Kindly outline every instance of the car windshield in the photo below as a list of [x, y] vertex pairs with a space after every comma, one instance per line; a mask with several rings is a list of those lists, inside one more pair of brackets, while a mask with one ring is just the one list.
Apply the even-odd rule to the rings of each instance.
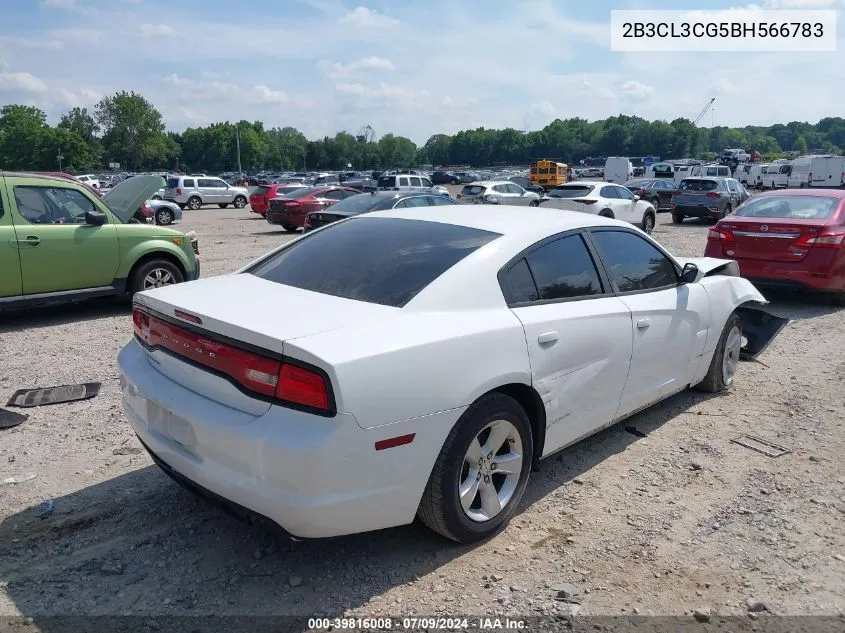
[[485, 187], [478, 185], [467, 185], [462, 188], [461, 194], [467, 196], [472, 196], [481, 195], [485, 191]]
[[372, 210], [381, 202], [385, 199], [383, 196], [376, 196], [369, 194], [356, 194], [336, 203], [330, 209], [331, 213], [344, 213], [357, 214], [366, 212]]
[[777, 196], [763, 196], [752, 199], [737, 209], [733, 215], [741, 217], [802, 219], [813, 220], [830, 218], [834, 213], [840, 201], [838, 198], [820, 196], [800, 195], [795, 196], [785, 195]]
[[587, 195], [595, 188], [591, 185], [572, 185], [570, 186], [555, 187], [546, 194], [550, 197], [559, 198], [575, 198]]
[[[430, 283], [461, 260], [498, 237], [498, 233], [444, 223], [394, 218], [376, 218], [367, 216], [331, 225], [302, 239], [297, 240], [246, 272], [273, 282], [333, 296], [396, 307], [403, 307]], [[373, 244], [390, 245], [386, 248], [372, 248]]]
[[677, 188], [682, 191], [697, 191], [704, 192], [715, 191], [718, 187], [718, 182], [713, 180], [705, 180], [683, 179]]

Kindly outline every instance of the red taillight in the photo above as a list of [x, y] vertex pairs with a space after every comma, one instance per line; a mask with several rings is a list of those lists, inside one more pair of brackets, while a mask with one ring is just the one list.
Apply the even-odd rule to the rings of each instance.
[[812, 181], [812, 175], [813, 175], [811, 171], [808, 174], [808, 183], [811, 183]]
[[275, 396], [280, 399], [305, 406], [324, 410], [328, 409], [328, 395], [325, 380], [319, 373], [298, 366], [283, 364], [279, 370]]
[[643, 189], [639, 189], [635, 191], [634, 190], [634, 195], [641, 196], [642, 196], [645, 194], [645, 190]]
[[823, 247], [838, 247], [845, 242], [845, 232], [835, 232], [829, 231], [818, 235], [808, 234], [798, 239], [794, 245], [799, 246], [805, 245]]
[[599, 201], [595, 199], [573, 199], [574, 202], [578, 202], [583, 204], [586, 205], [590, 205], [594, 204]]
[[677, 196], [681, 195], [681, 191], [676, 190], [672, 192], [672, 196]]
[[182, 195], [182, 191], [181, 188], [176, 188], [176, 190], [175, 191], [177, 196]]
[[720, 198], [720, 194], [717, 192], [715, 192], [711, 191], [706, 194], [707, 197], [712, 198]]
[[717, 226], [709, 229], [707, 237], [708, 240], [733, 240], [734, 238], [733, 233], [726, 229]]
[[139, 339], [148, 346], [162, 348], [193, 362], [204, 366], [226, 376], [246, 390], [260, 395], [319, 410], [329, 412], [329, 395], [327, 382], [320, 373], [303, 367], [288, 364], [283, 361], [239, 348], [207, 337], [162, 320], [136, 306], [133, 311], [134, 330]]

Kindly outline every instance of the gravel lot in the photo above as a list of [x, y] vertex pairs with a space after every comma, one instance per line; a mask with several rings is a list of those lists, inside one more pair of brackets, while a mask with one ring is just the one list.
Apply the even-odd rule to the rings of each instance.
[[[121, 411], [115, 358], [133, 330], [127, 302], [110, 301], [0, 316], [0, 399], [4, 402], [16, 389], [98, 380], [104, 384], [99, 396], [89, 401], [30, 409], [27, 423], [0, 433], [0, 480], [34, 474], [26, 483], [0, 485], [0, 613], [35, 617], [53, 614], [393, 614], [603, 614], [691, 614], [694, 610], [743, 615], [750, 610], [781, 614], [841, 614], [845, 603], [845, 389], [845, 329], [841, 312], [820, 299], [774, 296], [774, 311], [794, 319], [758, 363], [743, 363], [735, 390], [721, 397], [685, 392], [544, 462], [529, 484], [521, 513], [494, 540], [474, 546], [455, 546], [417, 525], [327, 541], [293, 542], [266, 525], [249, 526], [194, 498], [168, 479], [141, 450]], [[186, 211], [181, 229], [197, 231], [204, 277], [229, 272], [290, 238], [245, 209]], [[707, 224], [693, 221], [674, 227], [667, 213], [660, 215], [654, 236], [679, 256], [703, 253]], [[790, 453], [774, 459], [729, 442], [744, 432], [790, 447]], [[54, 501], [52, 514], [39, 516], [46, 500]], [[564, 593], [576, 594], [571, 603], [557, 599]]]

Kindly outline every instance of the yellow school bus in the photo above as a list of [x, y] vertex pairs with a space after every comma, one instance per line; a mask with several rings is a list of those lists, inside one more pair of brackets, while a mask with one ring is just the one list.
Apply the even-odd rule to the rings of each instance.
[[544, 159], [533, 161], [530, 166], [529, 177], [532, 183], [547, 188], [551, 188], [566, 183], [568, 180], [569, 169], [567, 164]]

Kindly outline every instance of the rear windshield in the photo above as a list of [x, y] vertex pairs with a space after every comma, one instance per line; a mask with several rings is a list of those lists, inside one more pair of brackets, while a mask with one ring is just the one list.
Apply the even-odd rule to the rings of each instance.
[[704, 192], [717, 190], [718, 186], [718, 182], [713, 180], [703, 180], [683, 179], [678, 187], [679, 190], [696, 191], [700, 191]]
[[463, 195], [470, 196], [474, 196], [482, 194], [485, 190], [485, 187], [477, 185], [466, 185], [462, 188], [461, 193]]
[[652, 180], [634, 180], [626, 182], [623, 186], [627, 188], [637, 188], [635, 189], [644, 188], [649, 188], [652, 184]]
[[[297, 189], [288, 192], [281, 196], [284, 199], [296, 199], [300, 197], [307, 192], [311, 188], [303, 188], [301, 189]], [[283, 190], [278, 193], [284, 193], [285, 190]]]
[[[479, 248], [499, 237], [498, 233], [443, 223], [395, 218], [380, 218], [366, 217], [333, 224], [290, 245], [248, 271], [262, 279], [311, 291], [344, 298], [401, 308], [444, 272]], [[373, 244], [390, 245], [383, 248], [372, 248]]]
[[166, 183], [166, 187], [169, 188], [177, 188], [179, 185], [179, 179], [177, 178], [169, 178]]
[[[357, 194], [349, 197], [331, 206], [329, 210], [333, 213], [338, 212], [357, 214], [372, 210], [381, 202], [386, 198], [382, 196], [376, 196], [369, 194]], [[391, 195], [390, 200], [395, 200]]]
[[570, 186], [557, 187], [549, 191], [547, 195], [550, 197], [561, 198], [574, 198], [581, 197], [590, 193], [594, 188], [594, 186], [588, 185], [574, 185]]
[[823, 219], [830, 218], [834, 213], [839, 202], [838, 198], [815, 196], [795, 196], [783, 195], [781, 196], [759, 197], [751, 200], [737, 209], [733, 215], [744, 217], [802, 219]]
[[395, 185], [395, 176], [382, 176], [378, 178], [377, 187], [383, 188], [394, 187]]
[[259, 186], [254, 190], [253, 195], [263, 195], [267, 194], [270, 190], [270, 188], [266, 186]]

